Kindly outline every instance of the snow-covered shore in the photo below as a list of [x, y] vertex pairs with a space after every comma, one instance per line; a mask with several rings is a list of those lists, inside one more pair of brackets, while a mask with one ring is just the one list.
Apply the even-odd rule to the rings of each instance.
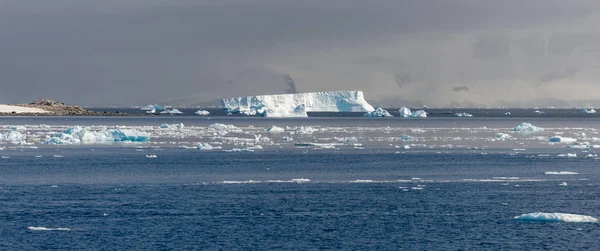
[[0, 113], [45, 113], [49, 113], [51, 112], [43, 109], [27, 107], [17, 106], [10, 105], [0, 104]]

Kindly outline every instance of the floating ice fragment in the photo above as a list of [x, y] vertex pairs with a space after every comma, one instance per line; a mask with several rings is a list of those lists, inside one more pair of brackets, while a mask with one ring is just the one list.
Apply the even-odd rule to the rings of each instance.
[[473, 115], [468, 113], [463, 112], [461, 113], [455, 113], [455, 116], [458, 117], [473, 117]]
[[207, 116], [211, 113], [205, 110], [199, 110], [195, 112], [195, 114], [203, 116]]
[[375, 109], [374, 111], [368, 112], [363, 116], [365, 117], [394, 117], [388, 111], [383, 109], [379, 107], [380, 108]]
[[577, 172], [563, 171], [555, 172], [557, 171], [549, 171], [544, 173], [547, 175], [575, 175], [579, 174]]
[[207, 143], [200, 143], [197, 147], [198, 150], [213, 150], [214, 148], [214, 147]]
[[504, 133], [497, 133], [496, 135], [496, 139], [501, 140], [506, 140], [511, 138], [513, 137], [509, 135]]
[[413, 112], [408, 108], [406, 107], [401, 107], [399, 110], [400, 116], [403, 117], [408, 118], [423, 117], [427, 117], [427, 114], [424, 110], [420, 110]]
[[521, 216], [513, 217], [517, 220], [522, 221], [530, 221], [551, 222], [582, 222], [597, 223], [598, 221], [597, 219], [591, 216], [574, 214], [560, 213], [544, 213], [539, 212], [535, 213], [522, 214]]
[[588, 109], [585, 109], [585, 108], [581, 111], [584, 113], [591, 114], [596, 113], [596, 110], [592, 108]]
[[121, 142], [125, 141], [138, 142], [147, 142], [151, 134], [138, 131], [134, 129], [122, 129], [106, 130], [94, 131], [78, 126], [73, 126], [62, 133], [58, 133], [47, 137], [46, 141], [42, 142], [45, 144], [63, 144], [86, 143], [98, 143]]
[[182, 114], [184, 113], [177, 109], [173, 109], [169, 110], [165, 110], [160, 112], [162, 114], [178, 115]]
[[557, 135], [550, 138], [549, 139], [550, 142], [561, 143], [573, 143], [577, 141], [577, 139], [565, 137], [562, 137]]
[[558, 185], [560, 186], [568, 186], [567, 182], [563, 182]]
[[544, 131], [544, 129], [539, 127], [533, 126], [533, 125], [529, 123], [524, 122], [517, 126], [518, 127], [513, 128], [513, 131], [520, 132], [528, 132], [530, 133], [535, 132], [539, 132]]
[[286, 130], [284, 128], [275, 126], [274, 125], [266, 129], [267, 132], [272, 133], [282, 133]]
[[146, 155], [146, 158], [157, 158], [157, 155], [153, 154], [149, 154], [151, 155]]
[[53, 228], [41, 227], [29, 226], [28, 229], [34, 231], [69, 231], [72, 229], [68, 228]]

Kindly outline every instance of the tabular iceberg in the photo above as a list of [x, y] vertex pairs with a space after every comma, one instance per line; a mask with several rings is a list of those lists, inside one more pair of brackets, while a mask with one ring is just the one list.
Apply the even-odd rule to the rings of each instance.
[[375, 109], [364, 99], [364, 95], [362, 91], [332, 91], [330, 92], [319, 92], [288, 94], [266, 95], [251, 96], [228, 98], [222, 100], [222, 107], [229, 112], [238, 112], [251, 115], [269, 113], [273, 114], [294, 115], [301, 113], [301, 105], [308, 112], [369, 112]]

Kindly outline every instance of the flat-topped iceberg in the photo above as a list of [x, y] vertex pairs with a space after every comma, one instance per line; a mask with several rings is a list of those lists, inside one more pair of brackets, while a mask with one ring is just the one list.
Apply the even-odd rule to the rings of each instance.
[[393, 117], [387, 110], [380, 108], [378, 108], [373, 111], [369, 112], [364, 115], [366, 117]]
[[222, 99], [222, 108], [230, 112], [237, 112], [250, 115], [257, 114], [271, 114], [296, 116], [299, 112], [295, 112], [302, 106], [308, 112], [369, 112], [375, 109], [364, 99], [364, 95], [362, 91], [332, 91], [328, 92], [322, 92], [302, 93], [288, 94], [266, 95], [248, 96]]
[[551, 222], [584, 222], [597, 223], [598, 221], [597, 219], [591, 216], [574, 214], [560, 213], [543, 213], [539, 212], [537, 213], [533, 213], [523, 214], [514, 218], [520, 221], [528, 221]]

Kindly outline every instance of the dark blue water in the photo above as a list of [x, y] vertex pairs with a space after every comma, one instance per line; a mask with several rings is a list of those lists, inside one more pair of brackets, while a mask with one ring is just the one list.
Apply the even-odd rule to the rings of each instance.
[[[594, 159], [534, 158], [526, 155], [514, 156], [495, 154], [395, 154], [372, 151], [354, 152], [335, 152], [269, 151], [250, 153], [201, 152], [170, 149], [155, 152], [159, 158], [150, 159], [133, 147], [73, 147], [26, 149], [2, 152], [8, 158], [0, 160], [0, 250], [58, 249], [100, 250], [163, 250], [167, 249], [226, 250], [301, 250], [324, 249], [347, 250], [523, 250], [543, 249], [564, 250], [595, 250], [599, 245], [600, 225], [591, 223], [527, 223], [514, 221], [514, 216], [534, 212], [561, 212], [600, 216], [600, 168]], [[31, 231], [30, 226], [52, 228], [69, 228], [71, 231]], [[576, 175], [544, 175], [545, 171], [564, 171], [580, 173]], [[286, 182], [293, 179], [309, 179], [308, 183]], [[373, 180], [369, 183], [355, 183], [356, 180]], [[567, 182], [569, 186], [558, 186], [562, 182]]]

